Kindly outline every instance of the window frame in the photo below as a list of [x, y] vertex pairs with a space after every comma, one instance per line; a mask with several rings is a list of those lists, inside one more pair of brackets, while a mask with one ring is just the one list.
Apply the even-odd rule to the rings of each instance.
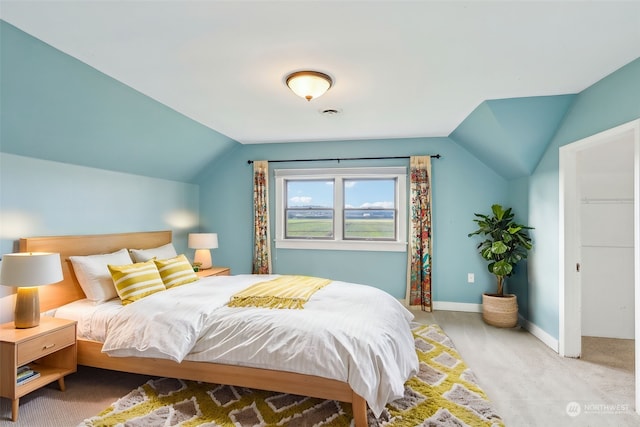
[[[348, 250], [406, 252], [407, 248], [407, 168], [402, 166], [392, 167], [368, 167], [305, 169], [275, 169], [274, 174], [276, 191], [275, 204], [275, 222], [275, 247], [286, 249]], [[395, 240], [376, 240], [344, 239], [343, 235], [344, 229], [344, 179], [392, 179], [396, 180], [395, 203], [397, 217], [396, 221]], [[330, 239], [296, 238], [285, 238], [286, 206], [286, 180], [327, 180], [334, 179], [334, 237]]]

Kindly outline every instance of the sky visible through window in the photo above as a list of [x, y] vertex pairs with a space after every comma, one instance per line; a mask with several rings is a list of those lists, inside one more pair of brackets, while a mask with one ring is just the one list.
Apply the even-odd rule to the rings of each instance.
[[[345, 208], [382, 208], [393, 209], [395, 205], [395, 179], [372, 179], [370, 180], [345, 180]], [[307, 180], [288, 180], [287, 185], [287, 203], [289, 208], [298, 207], [333, 208], [333, 193], [334, 183], [330, 180], [311, 181]]]

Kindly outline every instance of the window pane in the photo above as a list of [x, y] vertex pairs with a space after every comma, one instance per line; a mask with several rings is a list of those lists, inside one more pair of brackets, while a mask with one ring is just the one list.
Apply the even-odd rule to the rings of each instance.
[[344, 239], [354, 239], [395, 240], [395, 210], [345, 210], [344, 231]]
[[333, 194], [334, 180], [286, 180], [287, 204], [287, 208], [305, 208], [309, 209], [326, 208], [333, 209]]
[[396, 208], [395, 203], [396, 179], [370, 179], [366, 180], [344, 179], [344, 197], [345, 201], [344, 220], [344, 238], [362, 240], [396, 240]]
[[285, 228], [286, 238], [333, 238], [333, 230], [334, 226], [333, 215], [333, 210], [314, 210], [287, 210], [287, 214]]
[[285, 238], [307, 238], [330, 239], [334, 237], [334, 214], [333, 209], [334, 193], [334, 180], [286, 180], [287, 206], [285, 220]]

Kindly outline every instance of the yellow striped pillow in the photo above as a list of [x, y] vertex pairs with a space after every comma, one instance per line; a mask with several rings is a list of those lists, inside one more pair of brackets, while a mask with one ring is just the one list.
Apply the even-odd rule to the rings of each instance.
[[116, 290], [124, 306], [152, 294], [166, 289], [156, 266], [152, 259], [151, 261], [126, 265], [108, 265]]
[[160, 260], [154, 260], [156, 267], [157, 267], [163, 282], [166, 288], [174, 287], [197, 281], [198, 277], [192, 267], [185, 255], [179, 255], [170, 259]]

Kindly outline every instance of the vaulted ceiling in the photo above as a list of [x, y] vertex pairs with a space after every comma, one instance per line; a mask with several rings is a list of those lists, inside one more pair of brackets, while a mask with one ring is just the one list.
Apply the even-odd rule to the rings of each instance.
[[[0, 1], [0, 18], [27, 33], [191, 119], [241, 144], [444, 136], [451, 137], [507, 178], [529, 173], [571, 102], [572, 96], [640, 56], [640, 2], [525, 1], [232, 1]], [[326, 95], [309, 102], [295, 96], [283, 83], [287, 73], [308, 68], [328, 73], [336, 82]], [[329, 116], [320, 113], [326, 109], [336, 109], [341, 113]]]

